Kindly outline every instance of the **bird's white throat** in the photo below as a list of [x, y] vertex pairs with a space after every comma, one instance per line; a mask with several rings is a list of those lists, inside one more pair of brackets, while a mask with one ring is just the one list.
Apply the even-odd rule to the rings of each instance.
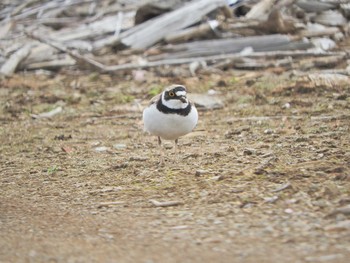
[[[162, 94], [161, 101], [162, 99], [162, 104], [167, 107], [171, 109], [184, 109], [188, 106], [189, 102], [188, 103], [187, 98], [185, 103], [178, 99], [175, 99], [165, 100], [164, 95], [164, 91]], [[183, 94], [186, 95], [186, 94], [187, 93]]]

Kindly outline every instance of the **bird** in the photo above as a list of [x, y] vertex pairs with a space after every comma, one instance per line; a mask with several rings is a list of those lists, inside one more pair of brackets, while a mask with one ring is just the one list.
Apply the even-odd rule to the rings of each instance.
[[150, 134], [158, 137], [158, 143], [160, 147], [162, 143], [162, 139], [167, 140], [175, 140], [175, 152], [177, 147], [179, 137], [183, 136], [191, 132], [196, 127], [198, 120], [198, 113], [194, 104], [188, 100], [186, 87], [178, 84], [174, 84], [165, 88], [162, 93], [159, 94], [152, 98], [148, 105], [143, 111], [143, 116], [144, 130]]

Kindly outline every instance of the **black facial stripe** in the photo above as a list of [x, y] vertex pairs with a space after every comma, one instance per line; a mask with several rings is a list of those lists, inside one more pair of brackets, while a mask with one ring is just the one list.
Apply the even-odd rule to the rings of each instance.
[[181, 86], [177, 86], [172, 89], [175, 93], [179, 91], [186, 91], [185, 87]]
[[[177, 97], [176, 92], [181, 91], [185, 91], [186, 93], [186, 88], [182, 86], [177, 86], [168, 91], [165, 91], [164, 95], [164, 99], [167, 100], [176, 99], [180, 100], [180, 98], [178, 95]], [[172, 92], [176, 95], [170, 96], [169, 93]]]
[[191, 104], [189, 103], [186, 108], [180, 109], [173, 109], [168, 107], [163, 104], [161, 99], [159, 99], [157, 103], [157, 109], [162, 112], [166, 114], [178, 114], [183, 116], [187, 116], [190, 113], [191, 109]]

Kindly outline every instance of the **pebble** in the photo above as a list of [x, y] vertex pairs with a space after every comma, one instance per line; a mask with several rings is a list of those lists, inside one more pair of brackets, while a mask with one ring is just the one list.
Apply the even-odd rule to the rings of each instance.
[[289, 103], [285, 103], [282, 107], [282, 109], [287, 109], [291, 108], [291, 104]]
[[119, 150], [127, 148], [127, 145], [125, 144], [116, 144], [115, 143], [114, 148]]
[[288, 208], [283, 211], [288, 214], [293, 214], [294, 212], [292, 209]]
[[103, 152], [108, 150], [108, 147], [102, 146], [100, 147], [96, 147], [94, 150], [98, 152]]
[[173, 144], [165, 142], [164, 145], [163, 143], [164, 148], [168, 150], [173, 148]]
[[197, 94], [191, 93], [193, 94], [188, 95], [190, 100], [200, 107], [202, 107], [208, 109], [217, 109], [225, 107], [223, 102], [219, 97], [210, 95], [202, 94]]
[[252, 155], [257, 152], [256, 151], [256, 150], [252, 148], [246, 148], [245, 150], [244, 148], [243, 154], [246, 155]]
[[196, 169], [195, 176], [198, 177], [199, 177], [203, 175], [204, 174], [208, 173], [208, 171], [200, 169], [198, 169], [197, 171]]
[[264, 134], [273, 134], [274, 132], [274, 130], [270, 129], [265, 129], [264, 132]]
[[271, 197], [266, 197], [265, 196], [264, 201], [268, 203], [272, 203], [276, 202], [279, 198], [278, 196], [273, 196]]

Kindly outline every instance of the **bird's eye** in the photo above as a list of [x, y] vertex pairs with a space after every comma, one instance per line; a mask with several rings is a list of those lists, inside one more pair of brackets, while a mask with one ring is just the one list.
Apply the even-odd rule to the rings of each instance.
[[168, 91], [170, 92], [168, 93], [170, 97], [174, 97], [175, 95], [176, 94], [172, 91]]

